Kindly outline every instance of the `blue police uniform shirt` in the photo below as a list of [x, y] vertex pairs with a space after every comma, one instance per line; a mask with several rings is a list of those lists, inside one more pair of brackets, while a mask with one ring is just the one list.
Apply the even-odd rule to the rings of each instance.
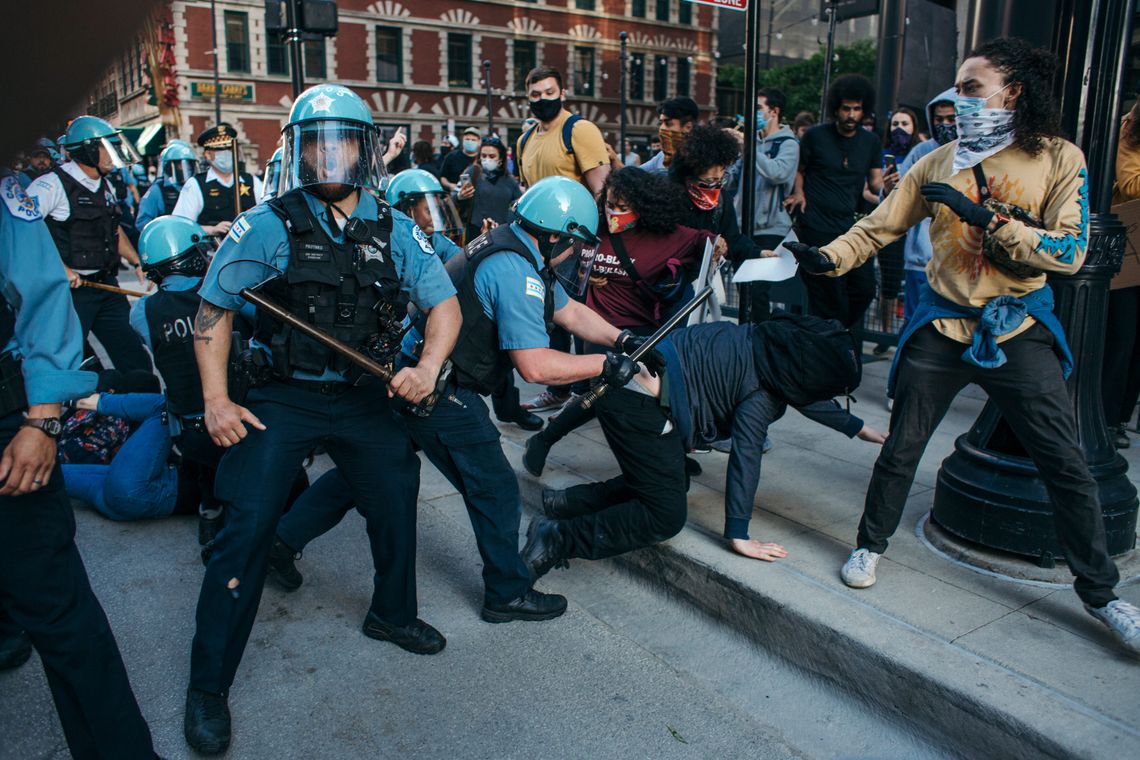
[[15, 334], [3, 352], [13, 352], [21, 358], [27, 398], [30, 405], [57, 403], [90, 395], [96, 388], [97, 374], [78, 370], [82, 359], [83, 336], [57, 249], [46, 226], [33, 201], [26, 195], [15, 176], [0, 177], [0, 277], [0, 291], [16, 315]]
[[166, 214], [165, 204], [162, 191], [167, 181], [163, 179], [159, 179], [153, 182], [141, 198], [135, 221], [136, 228], [141, 232], [149, 222]]
[[[284, 223], [268, 204], [260, 204], [238, 217], [214, 258], [199, 293], [203, 299], [220, 308], [237, 311], [247, 302], [238, 294], [244, 287], [253, 287], [285, 271], [290, 257], [289, 237]], [[393, 227], [390, 246], [394, 265], [401, 281], [402, 289], [416, 306], [425, 311], [454, 296], [456, 292], [428, 238], [408, 216], [392, 208]], [[308, 193], [302, 195], [325, 232], [338, 242], [345, 241], [343, 229], [329, 229], [325, 205]], [[377, 202], [368, 192], [361, 192], [357, 206], [350, 217], [375, 220], [378, 211]], [[327, 369], [319, 376], [295, 370], [292, 376], [298, 379], [341, 380], [343, 375]]]
[[[416, 345], [423, 340], [423, 331], [426, 320], [422, 313], [414, 318], [410, 316], [406, 318], [403, 324], [407, 329], [401, 342], [400, 361], [400, 366], [414, 366], [418, 360], [415, 351]], [[431, 237], [432, 247], [444, 265], [457, 255], [463, 253], [463, 249], [442, 233], [435, 231]]]
[[[546, 331], [545, 314], [545, 286], [534, 267], [529, 266], [518, 254], [510, 251], [492, 254], [480, 264], [475, 276], [474, 285], [485, 314], [497, 323], [501, 350], [514, 350], [549, 347], [549, 336]], [[537, 267], [543, 267], [542, 258], [534, 242], [515, 222], [509, 226], [531, 253]], [[570, 300], [561, 285], [556, 280], [554, 287], [553, 303], [555, 311], [562, 309]]]

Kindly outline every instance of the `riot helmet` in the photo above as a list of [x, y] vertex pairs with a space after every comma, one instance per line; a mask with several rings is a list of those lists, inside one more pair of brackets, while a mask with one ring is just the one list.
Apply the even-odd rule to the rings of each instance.
[[283, 149], [279, 147], [274, 152], [267, 163], [265, 169], [263, 183], [263, 191], [262, 202], [267, 201], [277, 196], [277, 194], [281, 173]]
[[283, 193], [299, 188], [307, 189], [323, 200], [334, 202], [346, 197], [358, 188], [378, 190], [385, 170], [377, 146], [377, 137], [370, 110], [361, 98], [348, 88], [335, 84], [322, 84], [310, 88], [299, 95], [293, 105], [283, 131], [284, 145], [279, 193]]
[[196, 277], [204, 276], [213, 252], [213, 245], [207, 233], [195, 222], [183, 217], [170, 215], [156, 218], [145, 227], [139, 238], [138, 252], [141, 266], [147, 277], [157, 283], [174, 274]]
[[582, 184], [566, 177], [552, 176], [539, 181], [529, 188], [512, 206], [513, 215], [522, 228], [537, 239], [540, 252], [548, 262], [557, 257], [577, 242], [596, 247], [599, 218], [598, 207], [592, 195]]
[[63, 145], [72, 159], [78, 163], [94, 168], [102, 175], [107, 175], [117, 169], [123, 169], [141, 160], [132, 145], [124, 139], [121, 132], [106, 121], [97, 117], [85, 115], [77, 118], [70, 123], [63, 138]]
[[462, 237], [463, 229], [457, 209], [437, 178], [429, 172], [419, 169], [409, 169], [394, 175], [388, 184], [385, 197], [389, 204], [410, 217], [428, 235], [438, 232], [457, 242]]
[[197, 156], [190, 144], [181, 140], [171, 140], [164, 149], [160, 155], [161, 173], [165, 181], [180, 189], [196, 173], [197, 165]]

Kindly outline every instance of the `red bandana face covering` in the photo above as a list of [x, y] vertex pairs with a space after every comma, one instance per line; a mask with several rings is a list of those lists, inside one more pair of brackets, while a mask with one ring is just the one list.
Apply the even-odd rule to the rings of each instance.
[[620, 213], [616, 213], [612, 211], [607, 207], [605, 212], [607, 217], [609, 231], [614, 234], [620, 233], [629, 230], [635, 225], [639, 215], [632, 211]]
[[689, 185], [687, 189], [690, 198], [693, 204], [698, 208], [706, 211], [714, 209], [718, 204], [721, 192], [720, 188], [711, 189], [707, 188], [702, 188], [695, 185]]

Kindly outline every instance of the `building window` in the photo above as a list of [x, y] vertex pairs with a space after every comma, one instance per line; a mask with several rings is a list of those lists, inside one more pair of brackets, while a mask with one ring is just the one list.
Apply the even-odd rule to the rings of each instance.
[[656, 56], [655, 60], [654, 83], [654, 101], [661, 102], [668, 98], [668, 59], [663, 56]]
[[655, 18], [659, 21], [669, 21], [669, 12], [670, 0], [656, 0], [656, 13]]
[[574, 69], [573, 90], [576, 95], [593, 96], [595, 56], [593, 48], [575, 47], [574, 52]]
[[646, 0], [632, 0], [631, 5], [631, 16], [637, 18], [645, 18], [647, 10]]
[[513, 89], [524, 93], [526, 88], [525, 81], [528, 73], [537, 66], [537, 51], [536, 42], [524, 40], [515, 40], [513, 50]]
[[402, 30], [397, 27], [378, 27], [376, 29], [376, 67], [377, 81], [399, 83], [403, 82], [403, 73]]
[[688, 0], [680, 0], [678, 8], [678, 24], [692, 24], [693, 8], [691, 2]]
[[575, 7], [580, 10], [595, 10], [596, 4], [595, 0], [575, 0]]
[[227, 71], [250, 73], [250, 58], [248, 28], [248, 16], [246, 12], [224, 11], [224, 32], [227, 60]]
[[447, 37], [448, 85], [452, 87], [472, 87], [472, 36], [467, 34], [448, 33]]
[[629, 93], [628, 97], [632, 100], [645, 100], [645, 54], [635, 53], [630, 56], [628, 77], [629, 87]]
[[290, 72], [290, 62], [288, 49], [283, 41], [282, 36], [277, 33], [269, 32], [266, 37], [267, 74], [272, 75], [288, 76]]
[[676, 83], [675, 88], [677, 96], [691, 96], [691, 65], [687, 57], [679, 57], [676, 62]]
[[[303, 40], [303, 47], [302, 54], [304, 63], [305, 77], [313, 79], [324, 79], [326, 75], [326, 42], [324, 37], [316, 37]], [[267, 37], [266, 49], [267, 71], [268, 75], [289, 76], [291, 71], [291, 61], [289, 48], [280, 35], [269, 33]]]

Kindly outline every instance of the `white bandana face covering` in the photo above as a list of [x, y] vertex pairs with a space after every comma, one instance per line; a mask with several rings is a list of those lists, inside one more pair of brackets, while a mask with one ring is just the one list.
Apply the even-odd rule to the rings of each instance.
[[990, 156], [1011, 145], [1015, 137], [1012, 123], [1014, 114], [1014, 110], [990, 108], [983, 108], [969, 113], [959, 114], [956, 121], [958, 136], [952, 168], [954, 174], [961, 170], [971, 168]]

